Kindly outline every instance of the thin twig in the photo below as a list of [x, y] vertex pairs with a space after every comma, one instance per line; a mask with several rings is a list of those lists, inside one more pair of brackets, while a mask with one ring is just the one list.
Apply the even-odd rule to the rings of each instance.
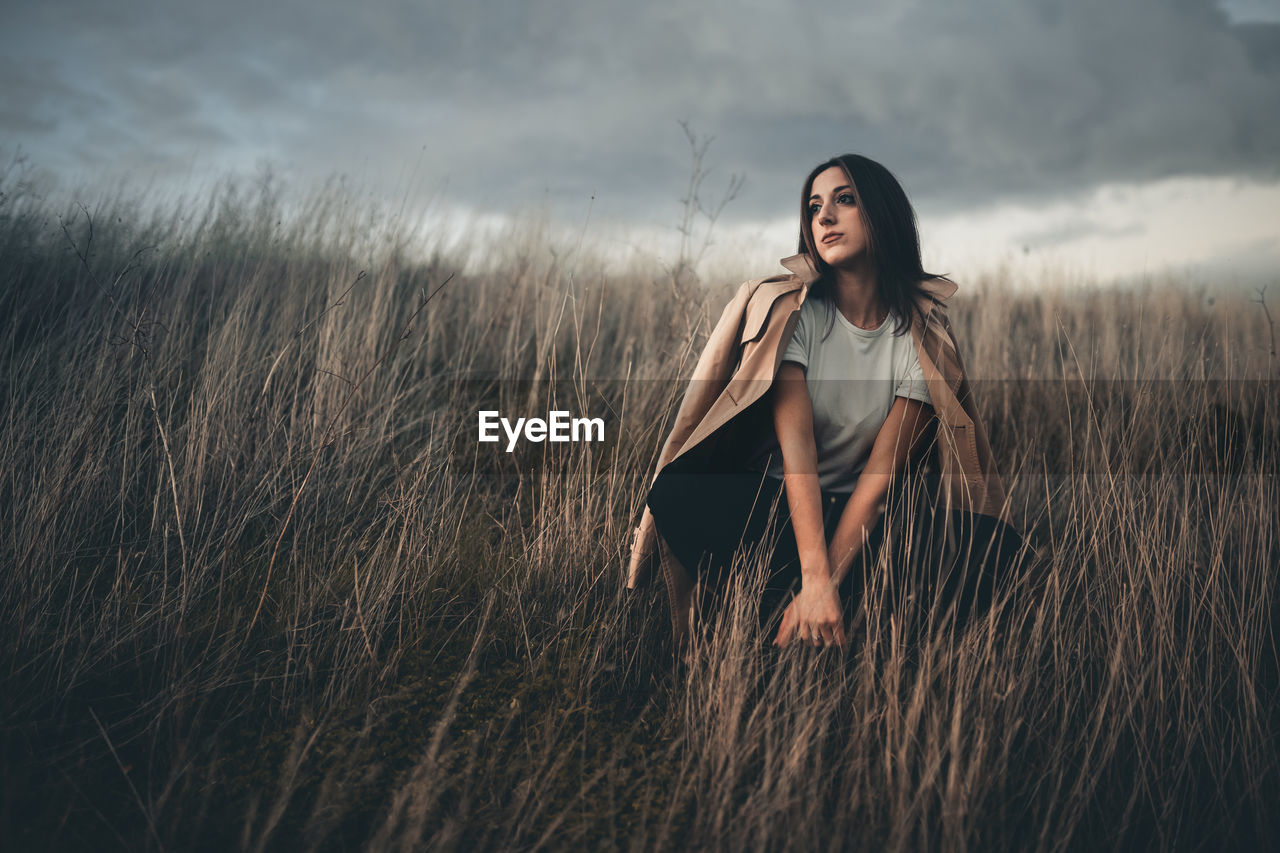
[[[680, 200], [682, 207], [681, 222], [675, 227], [681, 236], [679, 251], [672, 284], [674, 290], [686, 274], [696, 276], [696, 268], [701, 262], [712, 242], [712, 235], [716, 222], [727, 205], [737, 197], [745, 182], [745, 175], [731, 174], [726, 190], [718, 203], [713, 208], [704, 204], [701, 193], [703, 183], [711, 170], [703, 166], [706, 154], [715, 136], [707, 136], [700, 139], [685, 120], [679, 120], [679, 124], [689, 142], [691, 153], [691, 170], [685, 197]], [[702, 238], [695, 255], [693, 251], [695, 219], [698, 214], [707, 220]]]

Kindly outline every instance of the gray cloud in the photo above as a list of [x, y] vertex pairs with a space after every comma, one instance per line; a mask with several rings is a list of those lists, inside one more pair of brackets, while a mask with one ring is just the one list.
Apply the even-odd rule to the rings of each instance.
[[421, 153], [428, 181], [447, 181], [452, 199], [495, 212], [533, 201], [581, 212], [594, 192], [598, 215], [671, 222], [689, 165], [679, 118], [716, 137], [710, 156], [721, 182], [732, 172], [746, 173], [749, 185], [728, 213], [741, 218], [790, 214], [802, 175], [818, 159], [847, 150], [864, 152], [894, 168], [921, 209], [950, 213], [976, 204], [1070, 194], [1106, 182], [1194, 174], [1276, 178], [1280, 140], [1280, 28], [1273, 24], [1231, 25], [1212, 0], [1093, 0], [859, 3], [812, 0], [798, 4], [570, 2], [448, 4], [384, 0], [359, 5], [293, 0], [260, 6], [237, 0], [217, 4], [67, 1], [7, 10], [0, 73], [8, 97], [0, 112], [0, 143], [24, 145], [40, 163], [65, 172], [124, 168], [182, 176], [195, 156], [240, 167], [267, 157], [298, 181], [311, 181], [340, 170], [394, 190]]
[[1131, 223], [1121, 226], [1113, 226], [1091, 221], [1086, 218], [1063, 225], [1032, 229], [1014, 235], [1014, 242], [1028, 250], [1050, 248], [1074, 242], [1082, 238], [1093, 237], [1102, 237], [1113, 238], [1143, 234], [1145, 230], [1140, 223]]

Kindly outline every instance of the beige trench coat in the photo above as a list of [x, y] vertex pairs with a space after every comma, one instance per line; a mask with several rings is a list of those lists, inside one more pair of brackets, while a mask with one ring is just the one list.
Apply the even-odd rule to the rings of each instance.
[[[808, 255], [801, 252], [779, 261], [790, 273], [744, 282], [724, 309], [699, 358], [670, 433], [661, 450], [653, 479], [674, 461], [697, 448], [770, 390], [811, 283], [819, 276]], [[924, 281], [920, 305], [927, 319], [923, 326], [913, 322], [911, 332], [938, 422], [937, 438], [934, 445], [941, 486], [940, 497], [953, 507], [1009, 521], [1007, 500], [943, 305], [958, 287], [953, 282], [937, 278]], [[676, 637], [681, 639], [689, 622], [692, 578], [662, 541], [647, 506], [634, 533], [625, 587], [640, 587], [651, 582], [656, 555], [666, 581]]]

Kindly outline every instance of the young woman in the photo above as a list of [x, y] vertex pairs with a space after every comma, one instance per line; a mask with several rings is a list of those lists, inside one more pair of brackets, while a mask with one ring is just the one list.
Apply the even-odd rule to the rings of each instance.
[[[761, 545], [771, 554], [759, 616], [770, 632], [777, 617], [776, 646], [796, 639], [819, 647], [846, 644], [845, 620], [884, 539], [883, 506], [913, 457], [936, 463], [938, 511], [930, 521], [958, 522], [969, 533], [982, 532], [982, 559], [992, 542], [1005, 556], [1021, 542], [1009, 526], [1005, 496], [943, 306], [956, 284], [923, 271], [914, 214], [901, 185], [885, 167], [863, 156], [847, 154], [818, 165], [803, 182], [799, 253], [781, 261], [791, 274], [745, 282], [725, 309], [708, 341], [661, 454], [643, 518], [633, 538], [628, 587], [646, 582], [655, 552], [667, 583], [676, 637], [683, 641], [693, 614], [690, 605], [695, 578], [711, 592], [724, 583], [728, 572], [741, 569], [743, 553]], [[954, 559], [941, 569], [949, 597], [989, 596], [993, 570], [966, 560], [958, 573]]]

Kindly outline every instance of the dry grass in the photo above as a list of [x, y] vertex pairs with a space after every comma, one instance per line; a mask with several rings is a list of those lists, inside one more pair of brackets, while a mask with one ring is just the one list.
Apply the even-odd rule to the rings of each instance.
[[[1154, 285], [1140, 292], [1050, 287], [1015, 296], [1004, 281], [964, 282], [952, 315], [1019, 518], [1043, 546], [1035, 578], [958, 636], [887, 605], [888, 572], [871, 583], [849, 656], [768, 649], [749, 618], [749, 584], [722, 604], [690, 668], [674, 667], [661, 586], [631, 594], [621, 588], [622, 563], [655, 451], [703, 335], [735, 281], [697, 292], [642, 269], [610, 274], [587, 253], [552, 243], [536, 229], [509, 235], [484, 273], [460, 273], [467, 246], [411, 261], [406, 236], [331, 190], [284, 217], [278, 197], [221, 191], [200, 207], [148, 219], [124, 201], [102, 201], [88, 216], [9, 191], [0, 210], [4, 523], [0, 607], [3, 831], [13, 848], [405, 849], [440, 848], [1007, 849], [1186, 848], [1277, 843], [1276, 475], [1277, 399], [1266, 317], [1246, 299]], [[605, 445], [525, 445], [512, 454], [474, 439], [479, 408], [533, 416], [555, 406], [607, 419]]]

